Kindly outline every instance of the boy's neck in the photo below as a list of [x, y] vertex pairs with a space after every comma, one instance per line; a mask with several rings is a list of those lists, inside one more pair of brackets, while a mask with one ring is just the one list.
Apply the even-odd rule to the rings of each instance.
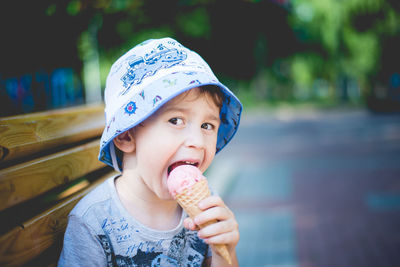
[[148, 194], [144, 188], [144, 190], [140, 189], [140, 186], [135, 179], [130, 179], [123, 175], [115, 180], [115, 184], [118, 196], [125, 209], [138, 221], [151, 229], [160, 230], [172, 230], [179, 224], [182, 214], [182, 210], [176, 202], [172, 200], [164, 200], [157, 197], [153, 194]]

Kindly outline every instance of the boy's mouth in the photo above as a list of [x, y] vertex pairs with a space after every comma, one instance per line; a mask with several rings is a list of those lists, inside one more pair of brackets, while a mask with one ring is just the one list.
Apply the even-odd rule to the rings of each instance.
[[174, 163], [169, 166], [167, 171], [168, 173], [168, 177], [169, 175], [173, 169], [174, 169], [179, 166], [184, 165], [191, 165], [197, 167], [199, 166], [199, 163], [198, 162], [184, 161], [179, 161]]

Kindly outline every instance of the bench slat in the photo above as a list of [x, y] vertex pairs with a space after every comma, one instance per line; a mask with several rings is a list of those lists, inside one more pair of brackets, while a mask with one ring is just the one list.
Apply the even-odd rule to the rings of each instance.
[[94, 105], [92, 106], [76, 107], [51, 111], [41, 112], [24, 115], [0, 118], [0, 162], [4, 162], [24, 156], [32, 155], [42, 150], [90, 138], [99, 136], [104, 128], [104, 105]]
[[99, 149], [99, 139], [89, 143], [70, 149], [13, 166], [0, 170], [0, 211], [19, 203], [33, 198], [52, 189], [65, 184], [90, 172], [105, 166], [102, 162], [98, 161], [97, 157]]
[[80, 199], [102, 182], [112, 175], [117, 174], [114, 172], [104, 175], [86, 189], [72, 196], [32, 219], [28, 221], [21, 226], [15, 227], [14, 229], [0, 237], [0, 266], [19, 266], [35, 258], [55, 243], [58, 239], [62, 238], [64, 232], [68, 221], [67, 215]]

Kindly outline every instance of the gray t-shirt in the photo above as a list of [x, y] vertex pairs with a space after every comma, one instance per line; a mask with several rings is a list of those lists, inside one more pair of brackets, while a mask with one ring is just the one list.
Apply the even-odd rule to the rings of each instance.
[[183, 220], [187, 215], [183, 211], [179, 225], [174, 229], [167, 231], [160, 231], [148, 228], [134, 219], [122, 205], [117, 194], [114, 182], [115, 177], [111, 177], [104, 182], [82, 199], [69, 214], [69, 219], [64, 238], [64, 243], [58, 266], [186, 266], [201, 266], [205, 257], [211, 256], [211, 251], [208, 245], [197, 236], [197, 232], [188, 230], [183, 227]]

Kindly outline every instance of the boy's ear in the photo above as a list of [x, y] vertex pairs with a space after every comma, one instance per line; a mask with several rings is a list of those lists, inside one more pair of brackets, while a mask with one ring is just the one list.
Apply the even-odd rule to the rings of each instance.
[[131, 129], [129, 130], [124, 132], [119, 135], [113, 139], [114, 145], [120, 150], [125, 153], [130, 153], [134, 152], [136, 147], [135, 144], [135, 140], [133, 134], [133, 129]]

